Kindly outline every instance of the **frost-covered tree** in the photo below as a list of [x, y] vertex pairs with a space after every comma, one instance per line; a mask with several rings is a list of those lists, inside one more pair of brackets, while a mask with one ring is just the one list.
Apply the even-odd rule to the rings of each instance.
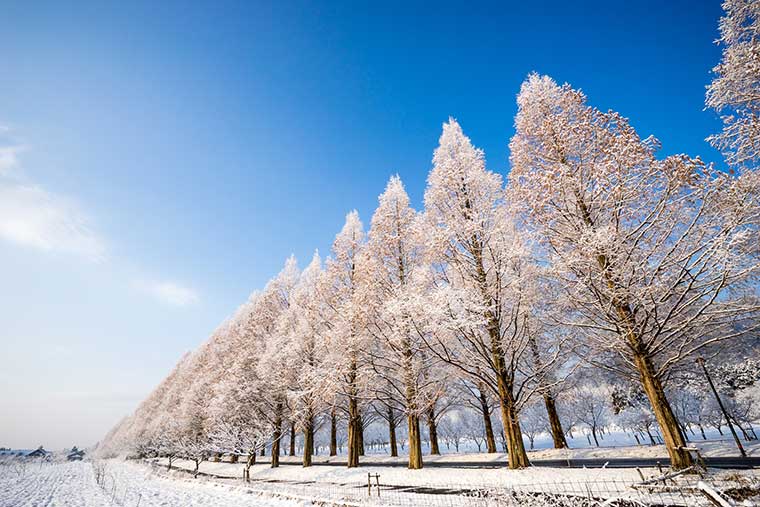
[[516, 133], [510, 144], [512, 169], [509, 180], [514, 202], [523, 204], [525, 218], [544, 244], [555, 277], [563, 286], [572, 309], [567, 320], [598, 356], [594, 364], [638, 379], [652, 404], [674, 468], [683, 468], [691, 463], [683, 435], [663, 389], [669, 373], [704, 348], [750, 332], [758, 327], [758, 300], [753, 280], [758, 274], [759, 181], [757, 174], [749, 172], [739, 177], [729, 176], [684, 155], [656, 159], [657, 140], [640, 138], [625, 118], [612, 111], [602, 112], [586, 104], [586, 96], [567, 85], [559, 86], [549, 78], [532, 74], [523, 84], [518, 98]]
[[373, 340], [370, 349], [370, 363], [375, 374], [380, 380], [374, 383], [375, 397], [388, 408], [388, 413], [382, 417], [393, 423], [393, 407], [399, 407], [406, 416], [409, 436], [409, 469], [418, 469], [423, 467], [420, 432], [420, 416], [428, 411], [440, 385], [430, 373], [430, 364], [434, 357], [425, 353], [425, 346], [415, 332], [415, 317], [412, 300], [419, 297], [418, 290], [412, 279], [422, 262], [421, 239], [417, 225], [417, 212], [411, 208], [409, 198], [399, 177], [392, 176], [380, 197], [378, 207], [373, 215], [367, 242], [358, 274], [360, 297], [366, 313], [366, 329]]
[[[324, 380], [327, 376], [324, 360], [326, 353], [322, 316], [322, 303], [318, 293], [318, 287], [322, 276], [321, 259], [316, 251], [311, 262], [303, 272], [293, 291], [289, 308], [281, 314], [279, 331], [285, 337], [286, 343], [284, 347], [287, 357], [286, 362], [281, 367], [289, 370], [289, 393], [295, 425], [303, 431], [303, 463], [305, 467], [311, 466], [317, 417], [324, 404], [329, 386]], [[291, 448], [294, 447], [294, 439], [291, 433]]]
[[599, 385], [583, 384], [572, 390], [568, 397], [574, 413], [577, 420], [589, 430], [597, 447], [599, 446], [599, 433], [609, 424], [610, 404], [610, 395], [608, 387], [603, 385]]
[[299, 272], [295, 258], [291, 256], [286, 262], [282, 271], [268, 283], [261, 295], [257, 308], [256, 321], [253, 327], [252, 340], [261, 344], [262, 353], [256, 365], [259, 388], [258, 392], [263, 414], [271, 425], [271, 467], [278, 467], [283, 428], [288, 407], [288, 387], [292, 380], [293, 370], [287, 366], [292, 366], [287, 331], [283, 323], [283, 314], [290, 308], [293, 292], [299, 277]]
[[357, 265], [360, 260], [364, 242], [363, 227], [357, 211], [353, 211], [346, 216], [345, 224], [334, 240], [332, 248], [332, 255], [326, 260], [325, 274], [320, 285], [320, 295], [323, 299], [325, 308], [324, 320], [328, 325], [326, 343], [328, 350], [326, 361], [329, 366], [330, 377], [326, 381], [332, 382], [332, 390], [345, 400], [348, 423], [348, 467], [355, 467], [359, 465], [359, 456], [363, 451], [361, 409], [367, 398], [366, 394], [369, 381], [369, 371], [365, 354], [368, 342], [366, 331], [366, 325], [360, 293], [357, 293]]
[[491, 416], [496, 405], [493, 399], [493, 394], [487, 389], [482, 381], [474, 382], [468, 378], [461, 378], [455, 385], [454, 389], [457, 393], [457, 399], [466, 406], [468, 406], [480, 414], [483, 420], [482, 426], [484, 434], [483, 436], [486, 446], [487, 453], [493, 453], [497, 452]]
[[528, 404], [520, 413], [521, 421], [521, 426], [529, 441], [530, 449], [533, 450], [536, 436], [549, 431], [549, 423], [547, 413], [544, 406], [535, 402]]
[[735, 166], [755, 165], [760, 159], [760, 3], [756, 0], [725, 0], [723, 6], [725, 13], [719, 23], [720, 37], [717, 42], [722, 46], [722, 60], [712, 71], [717, 75], [707, 89], [706, 105], [720, 113], [724, 124], [723, 132], [708, 139], [712, 144], [723, 152], [729, 164]]
[[520, 404], [529, 398], [523, 395], [534, 378], [523, 376], [528, 339], [527, 326], [535, 293], [531, 280], [531, 268], [526, 249], [516, 232], [505, 203], [501, 177], [486, 169], [483, 153], [472, 145], [454, 119], [444, 125], [439, 146], [435, 151], [425, 196], [424, 224], [429, 236], [425, 242], [435, 287], [429, 294], [429, 301], [420, 305], [419, 314], [432, 313], [429, 327], [419, 329], [421, 336], [435, 355], [475, 381], [480, 381], [494, 393], [499, 401], [509, 452], [509, 467], [519, 469], [528, 465], [518, 418]]

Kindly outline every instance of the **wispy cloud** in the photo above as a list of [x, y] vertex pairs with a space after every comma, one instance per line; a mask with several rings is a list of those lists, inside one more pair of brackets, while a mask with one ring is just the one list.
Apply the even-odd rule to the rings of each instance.
[[178, 307], [182, 307], [192, 305], [198, 303], [200, 299], [199, 294], [193, 289], [171, 281], [148, 281], [140, 280], [135, 282], [135, 286], [141, 290], [150, 294], [158, 300], [165, 304]]
[[14, 180], [0, 180], [0, 238], [16, 244], [45, 251], [77, 254], [96, 261], [104, 259], [105, 253], [105, 244], [90, 227], [88, 218], [72, 200], [49, 192], [38, 185], [22, 183]]
[[90, 219], [72, 199], [49, 191], [24, 177], [20, 170], [20, 155], [24, 150], [24, 145], [13, 137], [13, 132], [9, 127], [0, 125], [0, 239], [22, 246], [50, 252], [59, 252], [78, 255], [98, 261], [105, 257], [105, 246], [103, 240], [90, 228]]
[[24, 148], [20, 146], [0, 146], [0, 176], [6, 176], [11, 174], [19, 165], [19, 154]]

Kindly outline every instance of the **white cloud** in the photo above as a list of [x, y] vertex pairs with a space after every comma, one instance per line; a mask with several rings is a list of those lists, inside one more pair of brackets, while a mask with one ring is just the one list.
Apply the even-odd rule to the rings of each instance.
[[90, 229], [88, 217], [82, 212], [74, 202], [64, 197], [51, 193], [36, 185], [0, 180], [0, 238], [16, 244], [45, 251], [77, 254], [93, 260], [103, 260], [105, 253], [105, 247], [101, 239]]
[[194, 289], [186, 287], [174, 282], [165, 281], [155, 282], [138, 281], [135, 284], [138, 288], [150, 294], [163, 303], [173, 306], [182, 307], [191, 305], [197, 303], [200, 299], [198, 294]]
[[6, 176], [12, 173], [13, 170], [18, 167], [19, 163], [18, 155], [22, 151], [22, 147], [18, 146], [0, 146], [0, 176]]

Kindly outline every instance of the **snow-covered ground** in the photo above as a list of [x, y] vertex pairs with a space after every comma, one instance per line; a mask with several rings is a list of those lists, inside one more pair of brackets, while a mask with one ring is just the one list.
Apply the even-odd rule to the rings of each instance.
[[[252, 466], [250, 487], [257, 491], [272, 491], [331, 502], [352, 504], [368, 502], [367, 489], [368, 474], [375, 481], [376, 473], [382, 486], [382, 501], [390, 505], [406, 505], [444, 507], [480, 507], [524, 505], [529, 506], [543, 505], [540, 494], [583, 496], [593, 495], [598, 498], [631, 497], [640, 500], [652, 495], [652, 491], [641, 491], [631, 487], [642, 480], [637, 469], [602, 469], [532, 468], [521, 470], [511, 470], [504, 468], [477, 469], [434, 467], [411, 471], [401, 467], [374, 467], [370, 464], [357, 468], [324, 465], [305, 468], [286, 464], [274, 470], [265, 463]], [[215, 480], [240, 483], [243, 465], [218, 462], [208, 462], [201, 465], [201, 471], [215, 475]], [[681, 493], [670, 490], [652, 498], [659, 505], [670, 505], [665, 500], [678, 500], [673, 505], [706, 505], [700, 495], [680, 497]], [[760, 482], [760, 471], [751, 470], [738, 473], [731, 471], [711, 471], [709, 481], [720, 481], [731, 475], [753, 484]], [[495, 503], [495, 499], [509, 491], [522, 495], [518, 503]], [[194, 468], [193, 462], [177, 460], [174, 467], [188, 471]], [[650, 478], [661, 475], [657, 469], [642, 469], [641, 473]], [[679, 478], [692, 486], [696, 484], [697, 476]], [[163, 459], [154, 468], [166, 469]]]
[[0, 504], [4, 507], [73, 507], [84, 506], [91, 507], [110, 506], [111, 504], [104, 492], [96, 483], [91, 464], [82, 462], [60, 463], [51, 464], [40, 461], [26, 464], [8, 462], [0, 466]]
[[[55, 463], [33, 462], [25, 466], [14, 463], [0, 464], [0, 506], [5, 507], [160, 507], [189, 507], [193, 506], [214, 507], [288, 507], [313, 504], [309, 502], [260, 495], [244, 487], [210, 481], [163, 477], [155, 473], [149, 466], [115, 460], [110, 460], [94, 467], [90, 462], [73, 462]], [[103, 480], [97, 481], [95, 475], [101, 471]]]
[[[514, 471], [501, 468], [484, 470], [435, 468], [412, 471], [400, 468], [363, 467], [355, 470], [337, 466], [322, 466], [306, 469], [296, 466], [286, 466], [272, 470], [265, 464], [255, 465], [251, 471], [252, 482], [248, 485], [238, 478], [243, 465], [224, 463], [204, 463], [203, 470], [230, 478], [193, 477], [187, 473], [178, 471], [168, 472], [164, 466], [115, 459], [95, 462], [52, 463], [32, 462], [25, 466], [5, 463], [0, 465], [0, 507], [223, 507], [281, 507], [321, 505], [352, 506], [364, 505], [450, 507], [544, 506], [542, 493], [558, 493], [603, 496], [632, 494], [641, 499], [641, 493], [628, 487], [639, 479], [638, 471], [623, 469], [560, 469], [542, 468]], [[380, 474], [382, 496], [367, 496], [367, 473]], [[488, 496], [473, 496], [473, 490], [490, 492]], [[760, 480], [760, 474], [744, 472], [744, 476]], [[519, 493], [518, 502], [508, 492], [511, 487]], [[177, 462], [178, 467], [191, 468], [191, 462]], [[679, 505], [703, 505], [699, 503], [683, 503]], [[654, 474], [654, 470], [644, 470], [647, 475]], [[673, 497], [673, 492], [666, 492], [667, 497]]]

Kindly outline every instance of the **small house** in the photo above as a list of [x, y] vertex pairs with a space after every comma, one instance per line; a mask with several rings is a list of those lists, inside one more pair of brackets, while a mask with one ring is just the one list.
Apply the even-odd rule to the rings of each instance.
[[68, 461], [81, 461], [84, 457], [85, 453], [84, 451], [79, 449], [75, 446], [68, 451], [66, 456]]

